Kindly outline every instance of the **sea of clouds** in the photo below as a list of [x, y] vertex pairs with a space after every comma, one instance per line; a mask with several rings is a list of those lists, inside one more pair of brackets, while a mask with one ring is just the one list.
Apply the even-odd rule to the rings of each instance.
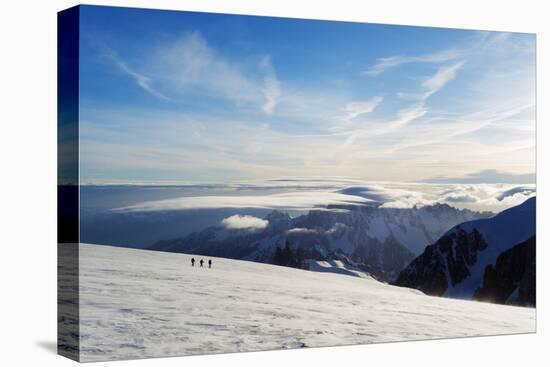
[[[145, 212], [202, 209], [230, 208], [273, 209], [295, 211], [305, 211], [313, 209], [327, 210], [327, 206], [374, 205], [390, 208], [406, 208], [443, 203], [462, 209], [467, 208], [472, 210], [497, 212], [519, 204], [536, 194], [535, 184], [463, 184], [371, 182], [349, 179], [325, 178], [323, 179], [278, 179], [222, 185], [218, 185], [218, 189], [223, 188], [223, 194], [218, 190], [216, 194], [203, 194], [195, 196], [185, 196], [163, 200], [147, 201], [115, 209], [119, 212]], [[229, 227], [238, 222], [247, 222], [247, 218], [230, 218], [224, 225]]]

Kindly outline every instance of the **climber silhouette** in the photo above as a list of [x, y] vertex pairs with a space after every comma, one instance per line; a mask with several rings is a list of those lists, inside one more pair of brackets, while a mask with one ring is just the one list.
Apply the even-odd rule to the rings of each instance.
[[200, 267], [203, 267], [204, 260], [202, 258], [200, 261]]
[[194, 257], [193, 259], [192, 257], [191, 262], [192, 267], [194, 267], [195, 261]]
[[210, 258], [208, 261], [208, 266], [210, 269], [212, 265], [212, 261]]

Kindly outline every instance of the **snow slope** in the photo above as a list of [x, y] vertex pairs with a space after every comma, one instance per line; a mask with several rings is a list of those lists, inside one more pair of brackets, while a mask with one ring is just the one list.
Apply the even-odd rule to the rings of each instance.
[[91, 361], [277, 349], [282, 348], [314, 347], [353, 344], [531, 332], [535, 332], [535, 309], [530, 309], [426, 296], [416, 290], [391, 286], [372, 279], [309, 271], [244, 261], [213, 258], [213, 269], [190, 267], [190, 255], [82, 244], [80, 250], [80, 323], [81, 361]]
[[352, 266], [347, 264], [340, 260], [318, 261], [310, 259], [306, 259], [305, 263], [307, 270], [319, 272], [324, 272], [355, 276], [365, 278], [374, 279], [367, 272], [363, 271]]

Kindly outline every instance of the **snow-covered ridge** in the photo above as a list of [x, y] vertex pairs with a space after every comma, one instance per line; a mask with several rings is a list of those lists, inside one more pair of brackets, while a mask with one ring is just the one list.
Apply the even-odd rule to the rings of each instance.
[[429, 244], [435, 241], [450, 228], [459, 223], [489, 215], [464, 209], [460, 210], [445, 204], [436, 204], [421, 207], [405, 208], [388, 208], [377, 206], [358, 206], [338, 207], [342, 211], [326, 210], [313, 210], [292, 219], [286, 212], [274, 211], [262, 219], [258, 218], [257, 222], [262, 223], [262, 227], [246, 228], [239, 230], [230, 230], [224, 225], [210, 227], [182, 238], [157, 242], [151, 249], [175, 252], [192, 253], [272, 263], [276, 249], [281, 248], [288, 242], [293, 249], [302, 249], [307, 259], [328, 261], [340, 259], [337, 252], [345, 256], [345, 261], [350, 265], [362, 267], [361, 271], [367, 272], [384, 281], [390, 280], [421, 252]]
[[82, 244], [80, 248], [80, 359], [85, 362], [135, 358], [158, 357], [289, 348], [312, 347], [518, 333], [535, 332], [535, 309], [530, 309], [426, 296], [415, 290], [387, 285], [372, 279], [316, 272], [244, 261], [213, 258], [213, 269], [190, 267], [190, 255]]
[[471, 221], [457, 225], [446, 233], [436, 242], [426, 248], [422, 255], [418, 257], [405, 269], [401, 273], [396, 281], [397, 285], [417, 288], [431, 294], [470, 299], [483, 284], [486, 268], [490, 265], [494, 265], [500, 254], [536, 235], [536, 198], [532, 197], [521, 204], [506, 210], [490, 218]]

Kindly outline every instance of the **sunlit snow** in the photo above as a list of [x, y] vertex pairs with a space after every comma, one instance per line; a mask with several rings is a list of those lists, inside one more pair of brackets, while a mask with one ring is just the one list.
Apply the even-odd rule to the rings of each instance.
[[535, 309], [515, 307], [426, 296], [415, 290], [387, 285], [371, 278], [302, 270], [244, 261], [213, 258], [213, 269], [190, 266], [191, 255], [158, 252], [93, 245], [80, 245], [80, 325], [81, 361], [88, 361], [184, 355], [354, 344], [531, 332], [535, 332]]

